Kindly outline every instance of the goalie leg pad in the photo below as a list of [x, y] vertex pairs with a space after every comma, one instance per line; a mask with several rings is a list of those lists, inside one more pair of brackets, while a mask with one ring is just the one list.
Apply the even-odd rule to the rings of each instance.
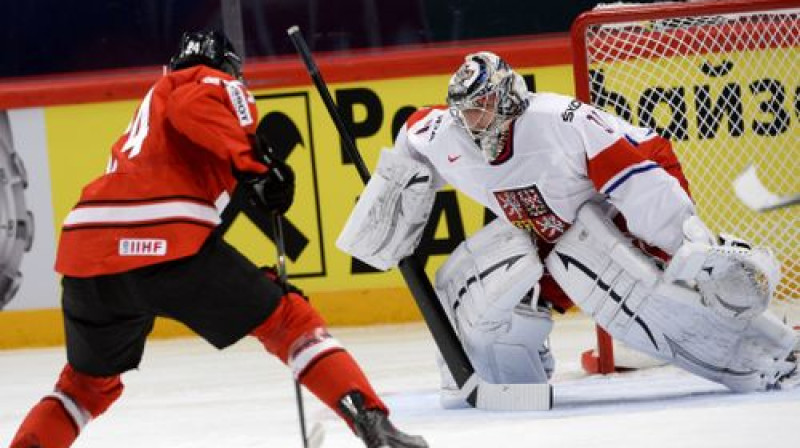
[[749, 321], [723, 316], [702, 305], [700, 295], [688, 287], [662, 281], [662, 274], [650, 260], [632, 246], [594, 204], [586, 204], [579, 212], [576, 221], [559, 241], [545, 262], [549, 272], [575, 303], [615, 338], [654, 357], [670, 362], [698, 375], [723, 384], [734, 390], [743, 391], [769, 388], [775, 380], [771, 378], [779, 367], [775, 360], [785, 360], [791, 350], [790, 327], [762, 316]]
[[538, 282], [543, 270], [530, 235], [500, 220], [496, 220], [460, 244], [437, 273], [435, 282], [437, 294], [479, 376], [488, 383], [546, 383], [553, 368], [552, 358], [544, 343], [552, 328], [549, 310], [538, 310], [534, 305], [538, 296]]
[[412, 254], [419, 242], [431, 211], [435, 197], [432, 174], [427, 166], [409, 157], [384, 149], [381, 153], [377, 168], [360, 197], [336, 243], [341, 250], [380, 270], [386, 270], [397, 265], [402, 258]]
[[498, 384], [531, 384], [546, 383], [552, 376], [556, 364], [548, 348], [547, 339], [552, 330], [553, 323], [549, 309], [532, 307], [527, 303], [521, 303], [513, 310], [508, 330], [504, 333], [500, 332], [494, 333], [475, 331], [465, 335], [465, 346], [474, 358], [483, 359], [487, 362], [480, 370], [476, 369], [487, 382]]
[[[462, 340], [466, 352], [472, 363], [478, 377], [485, 382], [493, 384], [546, 384], [555, 370], [555, 361], [549, 349], [547, 339], [552, 329], [553, 323], [549, 309], [532, 310], [528, 304], [521, 304], [513, 313], [510, 323], [510, 327], [506, 333], [493, 333], [474, 330], [467, 333]], [[437, 353], [437, 363], [441, 377], [440, 400], [443, 408], [452, 409], [468, 407], [463, 390], [458, 387], [441, 355]]]
[[510, 320], [512, 310], [537, 284], [543, 272], [543, 267], [529, 234], [503, 221], [496, 219], [460, 244], [436, 273], [435, 286], [439, 298], [458, 333], [465, 327], [485, 327], [489, 330], [501, 322]]

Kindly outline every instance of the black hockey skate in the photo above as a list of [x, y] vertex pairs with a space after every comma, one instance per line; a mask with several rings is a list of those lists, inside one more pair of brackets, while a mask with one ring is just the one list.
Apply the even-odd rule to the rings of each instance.
[[788, 389], [800, 386], [800, 340], [798, 346], [786, 359], [784, 362], [787, 366], [783, 371], [779, 373], [779, 377], [772, 388], [777, 389]]
[[367, 448], [426, 448], [429, 446], [422, 437], [406, 434], [395, 428], [383, 411], [376, 409], [364, 409], [364, 396], [359, 392], [352, 392], [344, 397], [339, 403], [339, 408], [348, 418], [352, 422], [357, 434], [364, 442]]

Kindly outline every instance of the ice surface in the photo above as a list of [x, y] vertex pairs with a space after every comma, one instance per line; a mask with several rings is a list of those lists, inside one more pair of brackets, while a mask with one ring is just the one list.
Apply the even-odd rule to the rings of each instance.
[[[438, 406], [438, 377], [432, 340], [423, 324], [332, 330], [361, 363], [386, 403], [392, 408], [394, 423], [408, 432], [424, 434], [432, 447], [503, 447], [681, 448], [792, 447], [800, 444], [800, 388], [788, 391], [740, 395], [729, 393], [722, 387], [669, 367], [608, 376], [586, 376], [579, 367], [579, 353], [593, 344], [594, 332], [588, 319], [574, 315], [558, 318], [551, 343], [558, 362], [555, 384], [555, 408], [547, 412], [488, 412], [471, 409], [443, 410]], [[220, 353], [198, 339], [149, 342], [141, 369], [124, 375], [126, 389], [122, 398], [105, 415], [90, 424], [73, 447], [80, 448], [200, 448], [269, 447], [288, 448], [301, 446], [293, 386], [289, 371], [250, 339]], [[62, 349], [0, 351], [0, 446], [6, 447], [28, 408], [50, 390], [65, 359]], [[305, 391], [304, 395], [308, 425], [321, 421], [326, 430], [326, 447], [363, 447], [333, 413]]]

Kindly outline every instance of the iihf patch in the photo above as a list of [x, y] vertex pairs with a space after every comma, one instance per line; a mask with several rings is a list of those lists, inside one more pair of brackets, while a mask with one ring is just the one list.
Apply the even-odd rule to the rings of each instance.
[[118, 252], [120, 256], [162, 256], [166, 255], [167, 247], [167, 241], [164, 239], [144, 239], [132, 238], [130, 239], [122, 239], [119, 241]]
[[233, 107], [241, 125], [246, 126], [253, 123], [253, 118], [248, 103], [248, 99], [238, 82], [234, 81], [235, 82], [226, 82], [225, 87], [229, 95]]
[[571, 225], [555, 214], [546, 202], [536, 184], [516, 189], [493, 192], [495, 198], [511, 224], [523, 230], [532, 231], [547, 242], [555, 242]]

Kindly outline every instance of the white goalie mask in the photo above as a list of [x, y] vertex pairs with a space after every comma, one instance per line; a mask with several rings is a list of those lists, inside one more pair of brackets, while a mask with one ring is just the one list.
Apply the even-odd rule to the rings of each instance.
[[505, 61], [494, 53], [484, 51], [467, 55], [464, 62], [450, 79], [448, 87], [447, 102], [451, 114], [475, 142], [488, 162], [495, 161], [501, 150], [502, 135], [508, 127], [508, 123], [522, 113], [529, 104], [529, 93], [522, 77], [513, 71]]

